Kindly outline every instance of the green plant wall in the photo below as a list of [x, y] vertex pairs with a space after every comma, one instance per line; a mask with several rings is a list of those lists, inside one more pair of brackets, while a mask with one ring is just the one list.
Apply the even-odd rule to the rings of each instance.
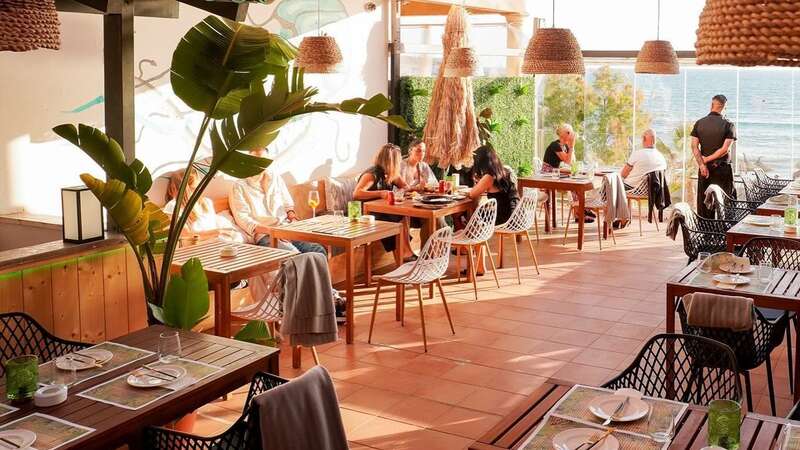
[[[533, 124], [534, 106], [534, 80], [530, 77], [474, 77], [473, 87], [476, 115], [487, 107], [493, 110], [492, 122], [498, 125], [494, 127], [492, 142], [503, 162], [516, 170], [521, 166], [529, 166], [533, 154], [534, 136]], [[408, 142], [416, 136], [421, 137], [426, 121], [434, 81], [434, 77], [401, 77], [400, 82], [400, 90], [399, 103], [400, 113], [415, 131], [400, 133], [400, 144], [404, 149]]]

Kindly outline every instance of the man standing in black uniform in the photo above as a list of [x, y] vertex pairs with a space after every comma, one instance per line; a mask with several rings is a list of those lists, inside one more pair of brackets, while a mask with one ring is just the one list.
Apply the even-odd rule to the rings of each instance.
[[736, 139], [736, 134], [734, 124], [722, 115], [727, 101], [726, 97], [720, 94], [712, 98], [710, 113], [696, 122], [691, 132], [692, 151], [699, 167], [697, 198], [697, 211], [700, 216], [712, 218], [714, 213], [704, 205], [704, 192], [710, 184], [717, 184], [729, 197], [736, 198], [733, 176], [729, 153], [730, 147]]

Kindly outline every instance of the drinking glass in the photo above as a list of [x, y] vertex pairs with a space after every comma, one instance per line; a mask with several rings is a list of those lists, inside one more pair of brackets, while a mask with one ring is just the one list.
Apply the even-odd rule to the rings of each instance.
[[405, 190], [400, 188], [393, 188], [394, 197], [396, 205], [397, 204], [401, 204], [404, 202], [405, 194]]
[[308, 206], [312, 208], [313, 212], [313, 216], [312, 217], [316, 218], [316, 209], [320, 202], [319, 192], [315, 190], [313, 190], [308, 192]]
[[796, 429], [799, 427], [792, 425], [787, 425], [783, 427], [783, 428], [777, 442], [777, 450], [791, 450], [800, 447], [800, 432]]
[[342, 210], [334, 210], [333, 212], [334, 222], [339, 223], [344, 223], [345, 221], [344, 215]]
[[699, 252], [698, 255], [697, 259], [698, 263], [698, 270], [703, 273], [708, 273], [712, 270], [708, 267], [707, 268], [706, 262], [711, 255], [709, 252]]
[[166, 364], [172, 363], [178, 360], [181, 355], [181, 346], [179, 334], [176, 330], [160, 333], [158, 345], [158, 357], [160, 362]]
[[770, 225], [770, 229], [773, 231], [781, 232], [784, 228], [784, 219], [782, 216], [778, 215], [771, 215], [772, 221]]
[[360, 218], [361, 214], [361, 202], [353, 200], [354, 201], [348, 201], [348, 218], [352, 221], [356, 221]]
[[670, 441], [674, 433], [674, 418], [671, 412], [665, 411], [657, 412], [655, 407], [651, 407], [648, 416], [647, 429], [650, 436], [654, 441], [662, 443]]
[[757, 268], [759, 280], [760, 282], [765, 284], [770, 282], [772, 278], [773, 269], [768, 261], [762, 261], [760, 265]]
[[24, 401], [32, 398], [38, 387], [39, 376], [38, 369], [38, 357], [35, 355], [24, 355], [7, 360], [4, 365], [6, 372], [6, 394], [8, 399], [12, 401]]
[[[41, 384], [52, 385], [57, 385], [70, 386], [75, 383], [77, 379], [75, 362], [69, 353], [39, 367], [40, 377]], [[61, 363], [66, 369], [57, 367], [57, 363]]]
[[740, 431], [741, 407], [739, 403], [731, 400], [712, 400], [709, 405], [708, 418], [708, 444], [722, 447], [728, 450], [738, 450], [740, 442]]

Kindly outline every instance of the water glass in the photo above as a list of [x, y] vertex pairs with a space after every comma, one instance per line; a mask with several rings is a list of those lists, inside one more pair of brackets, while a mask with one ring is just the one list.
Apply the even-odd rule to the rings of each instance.
[[763, 261], [757, 268], [758, 276], [760, 282], [765, 284], [769, 283], [772, 279], [773, 269], [767, 261]]
[[798, 426], [791, 425], [787, 425], [783, 427], [783, 428], [777, 442], [777, 450], [790, 450], [800, 448], [800, 431], [798, 431]]
[[360, 201], [355, 201], [348, 201], [348, 218], [352, 221], [357, 221], [361, 216], [361, 210], [362, 210]]
[[674, 432], [674, 418], [671, 412], [667, 411], [656, 412], [656, 408], [651, 407], [648, 416], [647, 429], [650, 436], [654, 441], [662, 443], [671, 441]]
[[741, 407], [739, 403], [731, 400], [714, 400], [709, 403], [708, 420], [708, 445], [715, 445], [730, 450], [738, 450], [740, 443], [740, 433]]
[[770, 224], [770, 229], [773, 231], [781, 232], [784, 228], [784, 219], [782, 216], [778, 215], [773, 215], [771, 216], [772, 220]]
[[698, 270], [703, 273], [708, 273], [712, 270], [706, 264], [708, 259], [711, 255], [710, 252], [699, 252], [697, 257], [698, 265]]
[[[60, 385], [69, 387], [76, 382], [77, 378], [75, 362], [70, 354], [68, 354], [39, 367], [40, 377], [40, 383], [47, 385]], [[57, 367], [57, 364], [61, 364], [63, 368]]]
[[172, 363], [178, 360], [181, 355], [181, 345], [178, 331], [168, 331], [160, 334], [158, 345], [158, 357], [160, 362], [166, 364]]
[[344, 216], [343, 211], [341, 210], [334, 210], [333, 213], [334, 222], [337, 223], [342, 223], [346, 222]]
[[400, 188], [393, 188], [394, 197], [396, 205], [397, 204], [401, 204], [404, 202], [405, 196], [405, 190]]
[[38, 387], [39, 376], [38, 369], [39, 362], [37, 355], [23, 355], [7, 360], [4, 365], [6, 372], [6, 394], [8, 399], [12, 401], [22, 401], [31, 399]]

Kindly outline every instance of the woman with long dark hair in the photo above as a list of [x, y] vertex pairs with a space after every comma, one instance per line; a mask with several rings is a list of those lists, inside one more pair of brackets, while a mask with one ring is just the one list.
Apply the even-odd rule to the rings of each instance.
[[469, 193], [470, 198], [478, 199], [485, 193], [488, 198], [497, 200], [497, 224], [505, 223], [509, 218], [519, 200], [519, 196], [513, 174], [510, 169], [504, 166], [492, 147], [485, 145], [478, 148], [475, 152], [472, 173], [475, 184]]

